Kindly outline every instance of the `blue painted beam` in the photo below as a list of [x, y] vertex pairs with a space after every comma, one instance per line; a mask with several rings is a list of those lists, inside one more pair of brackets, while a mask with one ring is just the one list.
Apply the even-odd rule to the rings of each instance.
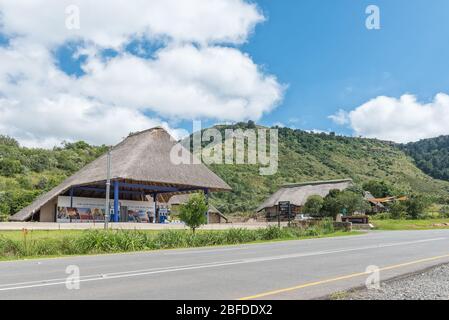
[[175, 187], [156, 186], [144, 185], [138, 184], [124, 183], [120, 183], [120, 185], [126, 188], [131, 188], [147, 190], [152, 191], [172, 192], [176, 192], [180, 189]]
[[[133, 184], [119, 183], [119, 187], [135, 188], [139, 188], [148, 192], [146, 194], [154, 195], [155, 193], [159, 194], [163, 194], [179, 192], [203, 191], [206, 193], [207, 189], [200, 187], [183, 188], [167, 187], [153, 186]], [[77, 186], [72, 189], [80, 190], [105, 193], [106, 191], [105, 189], [93, 187], [83, 186]], [[127, 194], [136, 195], [140, 196], [144, 192], [140, 191], [120, 190], [119, 189], [119, 193]]]
[[[78, 187], [74, 188], [77, 190], [86, 191], [98, 192], [105, 193], [106, 191], [105, 189], [92, 187]], [[120, 190], [119, 192], [122, 194], [125, 194], [140, 195], [138, 196], [142, 195], [142, 192], [134, 191], [130, 191]]]
[[119, 183], [118, 181], [114, 181], [114, 222], [118, 222], [120, 213], [119, 212]]
[[205, 200], [207, 205], [206, 218], [207, 224], [211, 223], [209, 222], [209, 216], [209, 189], [204, 189]]

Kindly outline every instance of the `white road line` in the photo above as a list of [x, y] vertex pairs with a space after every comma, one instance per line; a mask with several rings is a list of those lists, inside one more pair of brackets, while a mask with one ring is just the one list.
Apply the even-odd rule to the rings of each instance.
[[[375, 249], [390, 247], [410, 245], [436, 241], [447, 240], [444, 236], [439, 238], [426, 239], [413, 241], [374, 245], [352, 248], [304, 253], [292, 254], [255, 258], [206, 263], [204, 264], [154, 268], [142, 270], [137, 270], [103, 274], [101, 275], [89, 275], [80, 278], [79, 282], [86, 282], [116, 279], [166, 273], [190, 270], [213, 268], [228, 266], [264, 262], [305, 257], [324, 255], [347, 252]], [[32, 288], [60, 285], [64, 285], [66, 283], [65, 279], [52, 279], [37, 281], [25, 282], [0, 285], [0, 291], [7, 291]]]
[[250, 248], [246, 247], [240, 247], [239, 248], [235, 248], [215, 249], [195, 250], [190, 250], [174, 252], [164, 252], [163, 255], [179, 255], [192, 254], [211, 253], [219, 253], [223, 252], [232, 251], [247, 250]]

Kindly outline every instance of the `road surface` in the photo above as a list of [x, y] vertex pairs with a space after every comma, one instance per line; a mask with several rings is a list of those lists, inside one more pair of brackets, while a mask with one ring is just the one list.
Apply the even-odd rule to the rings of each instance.
[[[322, 297], [331, 293], [363, 285], [369, 275], [365, 273], [366, 268], [373, 265], [379, 267], [381, 280], [416, 271], [435, 265], [449, 262], [449, 230], [373, 232], [362, 235], [343, 237], [195, 249], [170, 250], [136, 253], [5, 262], [0, 262], [0, 299], [197, 299], [201, 300], [218, 299], [309, 299]], [[78, 269], [80, 277], [78, 283], [71, 282]]]

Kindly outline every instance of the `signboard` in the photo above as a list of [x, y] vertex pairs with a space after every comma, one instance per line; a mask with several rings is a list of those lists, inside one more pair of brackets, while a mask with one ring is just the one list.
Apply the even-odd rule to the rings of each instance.
[[[93, 198], [74, 197], [72, 198], [68, 196], [58, 196], [57, 222], [104, 222], [105, 214], [105, 199]], [[149, 213], [154, 211], [154, 203], [147, 201], [146, 202], [125, 200], [119, 200], [119, 207], [126, 207], [128, 215], [128, 221], [141, 222], [149, 222]], [[110, 200], [110, 208], [113, 208], [113, 200]]]
[[289, 201], [280, 201], [279, 204], [279, 210], [278, 219], [279, 227], [280, 227], [281, 217], [282, 216], [280, 215], [288, 217], [287, 218], [290, 226], [291, 212], [291, 202]]
[[291, 204], [290, 201], [280, 201], [279, 204], [279, 210], [281, 213], [285, 213], [288, 214], [290, 209]]

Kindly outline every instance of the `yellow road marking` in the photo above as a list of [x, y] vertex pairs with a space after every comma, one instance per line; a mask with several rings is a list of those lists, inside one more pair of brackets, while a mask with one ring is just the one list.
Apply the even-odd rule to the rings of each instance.
[[[275, 290], [262, 293], [237, 299], [240, 300], [248, 300], [261, 298], [278, 294], [297, 290], [305, 288], [319, 285], [334, 282], [353, 278], [370, 274], [370, 272], [360, 272], [328, 279], [323, 280], [299, 285], [292, 287]], [[418, 260], [400, 264], [384, 267], [379, 269], [379, 271], [385, 271], [399, 268], [417, 264], [427, 262], [438, 260], [446, 258], [449, 258], [449, 254], [445, 255], [428, 258]]]

